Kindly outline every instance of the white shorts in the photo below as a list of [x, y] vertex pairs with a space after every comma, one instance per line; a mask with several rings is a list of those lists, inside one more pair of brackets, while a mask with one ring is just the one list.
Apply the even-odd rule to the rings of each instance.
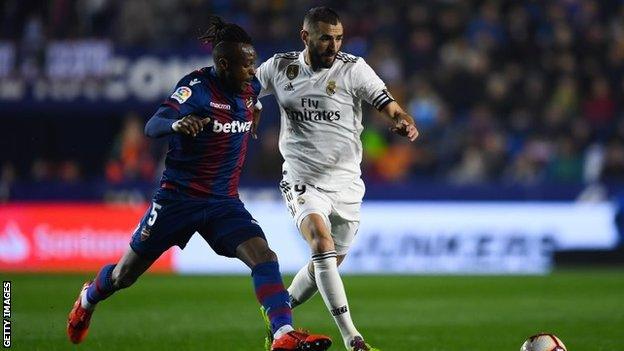
[[312, 213], [321, 215], [331, 232], [337, 254], [342, 255], [346, 254], [359, 228], [361, 203], [365, 190], [364, 182], [359, 178], [341, 191], [327, 191], [306, 183], [300, 183], [284, 178], [280, 183], [281, 193], [296, 224], [299, 229], [302, 221], [308, 215]]

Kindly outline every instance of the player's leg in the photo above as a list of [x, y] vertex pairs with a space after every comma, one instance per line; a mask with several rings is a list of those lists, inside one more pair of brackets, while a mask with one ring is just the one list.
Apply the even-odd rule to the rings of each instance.
[[[311, 261], [299, 270], [288, 288], [288, 292], [290, 297], [291, 307], [294, 308], [304, 303], [314, 296], [319, 291], [316, 283], [313, 263]], [[337, 255], [337, 265], [339, 266], [343, 262], [346, 255]]]
[[[314, 280], [327, 307], [334, 317], [343, 338], [347, 342], [359, 334], [352, 322], [348, 309], [348, 305], [342, 281], [338, 273], [337, 264], [337, 253], [332, 236], [329, 216], [332, 212], [332, 208], [335, 197], [308, 184], [294, 184], [288, 179], [284, 178], [280, 184], [280, 190], [300, 232], [307, 242], [312, 252], [312, 263], [314, 270]], [[305, 280], [302, 285], [304, 292], [296, 292], [296, 286], [290, 285], [289, 290], [295, 300], [299, 297], [303, 299], [313, 293], [311, 276], [305, 276], [307, 268], [299, 273], [299, 279]]]
[[337, 260], [337, 255], [333, 239], [329, 228], [323, 216], [312, 212], [301, 221], [300, 230], [312, 250], [312, 261], [314, 268], [314, 274], [316, 283], [319, 291], [328, 309], [332, 315], [340, 331], [346, 346], [349, 347], [350, 341], [361, 335], [354, 325], [349, 310], [348, 303], [344, 286], [338, 271]]
[[[328, 194], [332, 201], [332, 212], [329, 217], [334, 244], [338, 255], [346, 255], [359, 229], [361, 204], [364, 193], [364, 184], [359, 178], [347, 188], [337, 193]], [[350, 338], [343, 338], [346, 347], [351, 351], [379, 351], [365, 342], [363, 337], [359, 333]]]
[[[346, 347], [351, 350], [368, 350], [368, 348], [352, 347], [353, 342], [365, 345], [360, 334], [353, 325], [349, 310], [344, 287], [340, 278], [337, 267], [343, 260], [359, 228], [359, 215], [364, 189], [364, 184], [360, 179], [344, 190], [339, 192], [324, 192], [312, 187], [299, 196], [298, 201], [291, 201], [288, 207], [295, 208], [295, 217], [300, 231], [310, 246], [313, 254], [312, 265], [307, 266], [298, 273], [300, 280], [294, 281], [289, 288], [293, 300], [301, 298], [300, 302], [313, 294], [314, 284], [318, 288], [328, 308], [332, 314], [340, 330]], [[328, 261], [335, 262], [332, 266]], [[327, 211], [329, 205], [331, 210]]]
[[284, 287], [277, 260], [277, 256], [268, 246], [265, 240], [259, 237], [255, 237], [245, 241], [236, 248], [236, 256], [251, 269], [252, 278], [257, 299], [264, 308], [270, 320], [271, 329], [276, 339], [282, 335], [293, 330], [292, 323], [292, 314], [288, 299], [288, 294]]
[[268, 317], [273, 337], [271, 341], [270, 350], [301, 350], [322, 351], [328, 349], [331, 345], [331, 338], [321, 335], [313, 335], [299, 331], [295, 331], [292, 325], [292, 313], [287, 292], [284, 287], [276, 255], [269, 247], [265, 239], [260, 237], [254, 237], [238, 245], [236, 249], [236, 256], [252, 269], [252, 278], [257, 299]]
[[147, 258], [139, 256], [130, 246], [116, 265], [114, 264], [105, 265], [99, 272], [87, 290], [82, 299], [83, 306], [88, 309], [94, 309], [96, 304], [111, 296], [116, 291], [129, 287], [155, 262], [156, 258]]
[[289, 304], [288, 294], [284, 287], [276, 255], [269, 247], [261, 228], [238, 199], [218, 201], [212, 210], [207, 212], [207, 220], [199, 231], [204, 238], [217, 254], [228, 257], [237, 257], [251, 269], [253, 283], [257, 299], [267, 313], [270, 320], [271, 337], [267, 348], [271, 350], [298, 350], [325, 351], [331, 344], [331, 339], [321, 335], [311, 335], [293, 330], [292, 324], [292, 313]]
[[[336, 212], [330, 218], [335, 247], [338, 255], [344, 259], [352, 243], [359, 228], [359, 207], [353, 203], [345, 205], [339, 203], [336, 207]], [[380, 351], [372, 347], [366, 343], [361, 335], [356, 335], [350, 339], [346, 338], [343, 340], [348, 350], [353, 351]]]
[[[290, 179], [284, 178], [280, 183], [280, 190], [284, 200], [298, 228], [300, 228], [303, 218], [312, 213], [319, 215], [329, 215], [331, 212], [331, 200], [317, 189], [307, 184], [294, 184]], [[299, 270], [288, 288], [291, 304], [293, 308], [310, 299], [318, 290], [314, 273], [314, 266], [311, 261]]]
[[[195, 218], [191, 215], [199, 211], [184, 201], [175, 201], [165, 198], [166, 194], [160, 192], [155, 196], [154, 201], [135, 230], [129, 247], [117, 264], [108, 264], [101, 268], [94, 280], [85, 283], [69, 315], [67, 329], [68, 336], [73, 343], [80, 343], [86, 337], [91, 317], [96, 305], [109, 297], [118, 290], [131, 286], [153, 263], [167, 249], [181, 240], [184, 244], [193, 232], [189, 227], [194, 225]], [[179, 215], [186, 216], [186, 220], [181, 222]]]
[[76, 344], [82, 342], [87, 335], [91, 317], [94, 310], [98, 302], [105, 300], [118, 290], [128, 287], [134, 283], [138, 277], [146, 271], [151, 266], [155, 259], [148, 259], [138, 256], [130, 247], [117, 264], [111, 264], [103, 266], [93, 280], [84, 284], [82, 289], [70, 312], [68, 320], [67, 332], [71, 342]]

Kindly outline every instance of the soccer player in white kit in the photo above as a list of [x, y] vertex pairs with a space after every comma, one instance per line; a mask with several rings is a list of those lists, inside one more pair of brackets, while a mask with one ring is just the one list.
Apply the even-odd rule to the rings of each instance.
[[318, 290], [341, 332], [346, 348], [351, 351], [376, 350], [365, 343], [352, 321], [344, 288], [337, 267], [344, 259], [358, 229], [361, 204], [365, 189], [361, 176], [362, 146], [360, 136], [363, 129], [361, 101], [366, 101], [391, 119], [394, 132], [413, 141], [419, 136], [414, 121], [394, 100], [383, 82], [362, 58], [340, 52], [343, 36], [343, 28], [337, 13], [328, 7], [316, 7], [305, 15], [301, 37], [306, 50], [275, 55], [258, 67], [256, 75], [263, 87], [260, 96], [274, 94], [280, 107], [281, 121], [279, 148], [284, 160], [280, 189], [299, 230], [311, 248], [312, 260], [298, 272], [288, 290], [293, 308], [308, 300]]

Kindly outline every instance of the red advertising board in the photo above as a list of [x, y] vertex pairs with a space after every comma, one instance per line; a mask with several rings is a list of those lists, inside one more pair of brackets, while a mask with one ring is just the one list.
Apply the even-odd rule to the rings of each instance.
[[[128, 248], [131, 235], [142, 217], [147, 206], [62, 203], [33, 203], [0, 205], [0, 271], [44, 272], [65, 272], [94, 271], [108, 263], [115, 263]], [[171, 271], [171, 250], [161, 256], [150, 270], [154, 271]]]

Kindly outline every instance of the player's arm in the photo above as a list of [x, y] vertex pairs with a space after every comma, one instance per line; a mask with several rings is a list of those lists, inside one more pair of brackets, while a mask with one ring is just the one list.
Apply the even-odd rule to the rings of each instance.
[[262, 103], [258, 100], [254, 107], [253, 113], [252, 130], [251, 128], [252, 137], [257, 140], [257, 134], [258, 126], [260, 122], [262, 107]]
[[367, 63], [360, 57], [355, 64], [353, 69], [351, 78], [355, 91], [355, 95], [359, 98], [369, 103], [374, 107], [392, 120], [394, 124], [391, 128], [393, 132], [399, 135], [404, 136], [413, 141], [418, 137], [419, 133], [411, 116], [405, 112], [388, 91], [384, 83]]
[[402, 109], [400, 105], [395, 101], [391, 101], [380, 111], [392, 120], [394, 124], [391, 128], [391, 131], [397, 134], [402, 136], [406, 136], [410, 141], [414, 141], [418, 137], [419, 133], [415, 125], [414, 119]]
[[179, 119], [179, 112], [168, 106], [161, 106], [145, 125], [145, 133], [148, 137], [157, 138], [174, 133], [178, 133], [192, 136], [196, 136], [210, 121], [209, 117], [203, 118], [190, 114]]
[[[275, 57], [271, 57], [260, 65], [256, 70], [255, 76], [258, 80], [260, 84], [261, 88], [258, 94], [258, 98], [261, 98], [265, 96], [274, 94], [275, 92], [273, 83], [273, 79], [277, 73]], [[260, 107], [261, 110], [261, 104]]]
[[196, 112], [200, 110], [203, 93], [201, 89], [200, 78], [193, 75], [188, 75], [179, 81], [172, 95], [166, 100], [161, 105], [145, 126], [145, 134], [150, 137], [160, 137], [171, 134], [176, 133], [192, 136], [196, 136], [210, 121], [209, 117], [204, 118], [197, 116]]
[[[275, 57], [271, 57], [266, 61], [259, 66], [256, 71], [256, 77], [260, 83], [261, 88], [258, 94], [258, 98], [274, 94], [274, 90], [272, 78], [275, 75], [271, 72], [275, 72]], [[261, 102], [258, 100], [254, 108], [253, 116], [252, 129], [252, 137], [257, 140], [257, 132], [260, 121], [261, 116], [262, 106]]]

